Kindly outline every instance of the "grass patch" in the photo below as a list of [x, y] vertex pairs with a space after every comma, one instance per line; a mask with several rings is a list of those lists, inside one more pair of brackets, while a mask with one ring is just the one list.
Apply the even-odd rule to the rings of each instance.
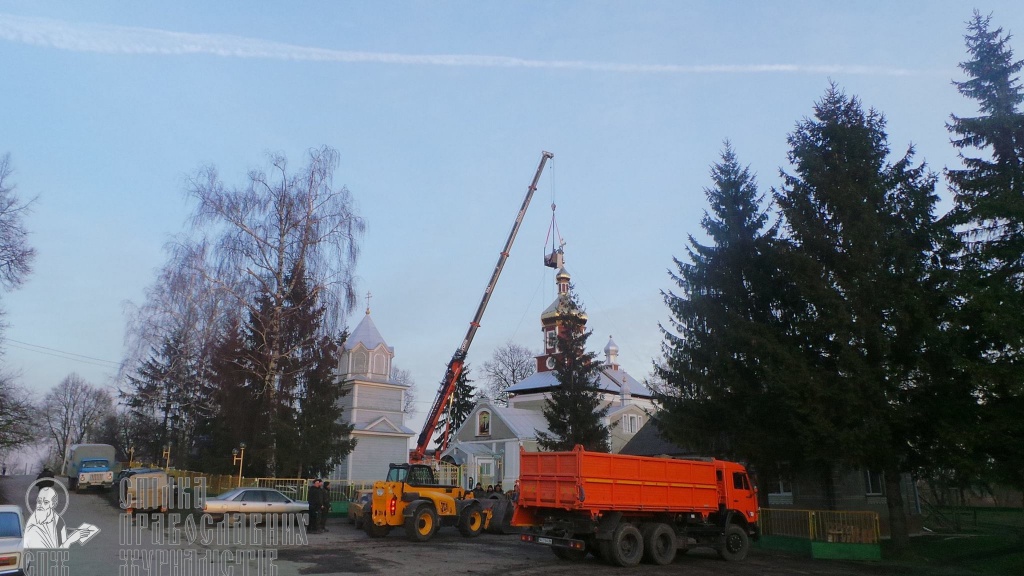
[[[1024, 533], [1012, 530], [999, 533], [985, 533], [962, 535], [934, 535], [915, 537], [911, 539], [911, 550], [910, 555], [895, 562], [909, 567], [934, 569], [936, 574], [975, 574], [989, 576], [1018, 576], [1024, 573]], [[883, 558], [892, 558], [891, 541], [882, 541]]]

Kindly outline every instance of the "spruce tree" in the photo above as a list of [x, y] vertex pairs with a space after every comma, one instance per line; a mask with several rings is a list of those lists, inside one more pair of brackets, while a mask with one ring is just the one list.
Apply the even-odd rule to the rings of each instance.
[[470, 368], [469, 364], [465, 364], [456, 384], [455, 389], [444, 411], [439, 417], [437, 427], [437, 438], [434, 445], [439, 448], [450, 446], [455, 434], [464, 424], [475, 405], [477, 391], [469, 378]]
[[914, 432], [905, 425], [916, 412], [915, 396], [935, 390], [924, 353], [937, 345], [936, 306], [940, 306], [932, 257], [944, 234], [935, 219], [935, 176], [923, 165], [914, 166], [912, 147], [894, 163], [886, 163], [889, 154], [884, 116], [875, 110], [864, 110], [857, 98], [848, 97], [833, 85], [815, 106], [814, 118], [802, 120], [789, 138], [792, 173], [783, 173], [783, 186], [773, 194], [783, 216], [787, 234], [783, 268], [792, 287], [784, 298], [793, 363], [789, 378], [780, 381], [797, 420], [802, 452], [827, 480], [834, 469], [849, 467], [883, 473], [894, 546], [901, 552], [909, 545], [900, 480], [901, 473], [909, 471], [914, 450]]
[[960, 346], [970, 361], [982, 412], [981, 435], [975, 438], [983, 459], [993, 462], [999, 479], [1024, 490], [1024, 423], [1019, 416], [1024, 410], [1024, 381], [1019, 366], [1024, 356], [1024, 179], [1024, 113], [1020, 110], [1024, 96], [1019, 77], [1024, 61], [1015, 59], [1009, 43], [1012, 37], [1000, 28], [992, 28], [990, 18], [975, 11], [964, 40], [971, 59], [959, 65], [969, 79], [953, 83], [962, 95], [977, 102], [980, 116], [971, 117], [952, 116], [947, 128], [953, 135], [951, 142], [958, 150], [964, 167], [945, 171], [954, 197], [954, 207], [946, 219], [957, 228], [965, 248], [959, 261], [958, 293], [962, 303], [958, 325], [963, 327]]
[[672, 316], [669, 327], [662, 326], [664, 363], [655, 367], [656, 373], [669, 387], [658, 399], [664, 408], [657, 422], [667, 437], [700, 453], [755, 462], [762, 471], [796, 460], [792, 439], [796, 437], [793, 424], [771, 379], [771, 359], [778, 358], [779, 321], [772, 315], [773, 303], [778, 299], [772, 251], [777, 229], [771, 225], [764, 195], [759, 192], [753, 175], [740, 164], [732, 147], [727, 141], [719, 162], [710, 168], [713, 186], [704, 190], [711, 211], [706, 211], [700, 223], [711, 244], [702, 244], [690, 234], [685, 260], [673, 259], [677, 271], [669, 273], [679, 292], [662, 292]]
[[596, 353], [587, 351], [586, 346], [592, 331], [586, 329], [585, 311], [576, 294], [574, 288], [570, 285], [568, 294], [563, 297], [559, 305], [558, 351], [554, 370], [558, 383], [544, 403], [543, 413], [548, 425], [548, 432], [538, 432], [537, 440], [541, 449], [551, 451], [561, 451], [572, 450], [577, 444], [590, 451], [610, 452], [609, 429], [603, 422], [610, 408], [603, 404], [599, 383], [601, 366]]

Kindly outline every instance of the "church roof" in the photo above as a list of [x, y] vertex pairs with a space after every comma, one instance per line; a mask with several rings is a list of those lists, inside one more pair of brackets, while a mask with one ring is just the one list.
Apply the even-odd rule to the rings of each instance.
[[488, 408], [503, 421], [517, 438], [531, 438], [535, 437], [538, 431], [548, 433], [548, 423], [542, 412], [531, 410], [497, 406], [487, 403]]
[[[601, 371], [599, 381], [599, 388], [603, 391], [617, 394], [621, 392], [623, 383], [627, 386], [631, 395], [646, 398], [652, 398], [653, 394], [644, 384], [638, 381], [621, 369], [614, 370], [609, 367], [604, 367]], [[537, 372], [532, 375], [509, 387], [506, 391], [512, 394], [519, 394], [537, 392], [559, 386], [555, 371], [546, 371], [544, 372]]]
[[[371, 350], [376, 348], [381, 345], [387, 345], [371, 318], [368, 312], [353, 331], [345, 342], [345, 350], [351, 350], [361, 343], [366, 349]], [[388, 347], [389, 351], [392, 348]]]

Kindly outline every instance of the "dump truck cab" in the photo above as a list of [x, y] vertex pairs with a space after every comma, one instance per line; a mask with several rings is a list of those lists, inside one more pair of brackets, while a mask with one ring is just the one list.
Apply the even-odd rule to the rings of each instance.
[[467, 491], [460, 486], [436, 484], [432, 467], [422, 464], [390, 464], [386, 480], [375, 482], [371, 499], [371, 510], [363, 524], [370, 537], [383, 537], [394, 527], [403, 526], [410, 540], [428, 541], [440, 526], [457, 526], [464, 536], [475, 537], [486, 527], [490, 519], [490, 510], [486, 510], [475, 498], [467, 498]]

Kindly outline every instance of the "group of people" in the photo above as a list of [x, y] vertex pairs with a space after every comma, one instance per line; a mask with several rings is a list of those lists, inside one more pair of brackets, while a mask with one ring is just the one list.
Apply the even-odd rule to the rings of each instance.
[[309, 533], [320, 533], [328, 531], [326, 524], [327, 517], [331, 509], [330, 482], [325, 482], [318, 478], [313, 480], [311, 485], [308, 490], [307, 500], [309, 507]]
[[485, 498], [489, 495], [494, 494], [504, 494], [501, 482], [499, 482], [495, 485], [488, 485], [486, 489], [484, 489], [481, 483], [477, 482], [472, 490], [474, 498]]

